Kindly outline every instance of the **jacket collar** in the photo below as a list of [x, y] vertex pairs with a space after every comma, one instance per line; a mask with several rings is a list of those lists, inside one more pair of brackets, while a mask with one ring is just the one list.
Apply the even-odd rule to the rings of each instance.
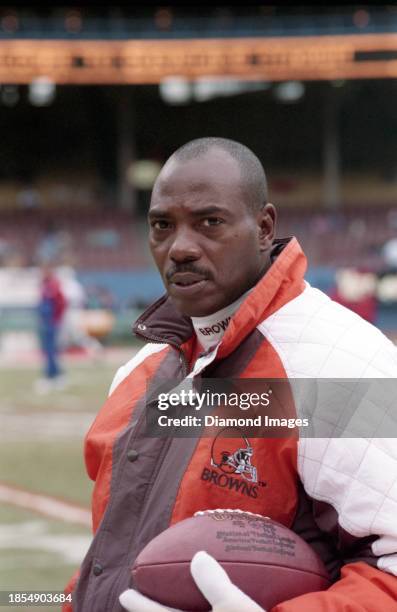
[[[296, 237], [274, 240], [271, 256], [273, 262], [232, 318], [219, 346], [218, 356], [224, 357], [231, 353], [257, 325], [303, 291], [304, 285], [303, 279], [307, 264], [305, 256]], [[190, 317], [183, 315], [176, 309], [168, 295], [165, 294], [148, 308], [137, 320], [132, 327], [134, 334], [151, 342], [170, 344], [179, 348], [193, 337], [194, 333]]]

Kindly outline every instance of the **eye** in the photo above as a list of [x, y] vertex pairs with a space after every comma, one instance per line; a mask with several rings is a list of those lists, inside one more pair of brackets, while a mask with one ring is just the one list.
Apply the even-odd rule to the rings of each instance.
[[209, 217], [204, 219], [203, 218], [202, 224], [206, 227], [212, 227], [217, 226], [223, 223], [223, 220], [217, 217]]
[[156, 230], [165, 230], [169, 229], [170, 225], [170, 224], [167, 220], [161, 219], [160, 220], [156, 220], [151, 223], [151, 227]]

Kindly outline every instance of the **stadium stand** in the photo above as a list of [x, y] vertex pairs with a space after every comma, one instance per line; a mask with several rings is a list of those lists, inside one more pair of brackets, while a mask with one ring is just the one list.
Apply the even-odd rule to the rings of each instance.
[[[66, 209], [62, 211], [35, 211], [27, 215], [24, 211], [3, 212], [1, 216], [2, 240], [8, 244], [13, 255], [17, 252], [25, 265], [35, 265], [41, 257], [54, 253], [59, 262], [73, 263], [77, 268], [90, 269], [140, 268], [148, 264], [144, 243], [139, 224], [134, 224], [129, 214], [121, 212], [106, 213], [94, 210], [80, 211]], [[3, 264], [7, 265], [7, 260], [3, 257]]]
[[[25, 265], [34, 265], [46, 249], [45, 240], [49, 241], [49, 248], [55, 248], [58, 239], [58, 257], [72, 263], [79, 269], [95, 270], [139, 269], [152, 265], [146, 242], [146, 225], [144, 220], [134, 221], [130, 213], [121, 211], [104, 212], [96, 209], [86, 210], [63, 209], [55, 211], [34, 211], [28, 214], [24, 211], [14, 210], [1, 213], [1, 239], [15, 255], [17, 251]], [[374, 207], [343, 209], [339, 212], [322, 212], [320, 208], [312, 209], [280, 208], [278, 236], [296, 235], [303, 245], [311, 267], [322, 266], [365, 266], [377, 272], [383, 265], [382, 248], [386, 242], [396, 236], [397, 230], [393, 223], [386, 221], [393, 218], [394, 208]], [[3, 254], [3, 265], [7, 265], [7, 258]], [[51, 240], [56, 243], [51, 247]]]

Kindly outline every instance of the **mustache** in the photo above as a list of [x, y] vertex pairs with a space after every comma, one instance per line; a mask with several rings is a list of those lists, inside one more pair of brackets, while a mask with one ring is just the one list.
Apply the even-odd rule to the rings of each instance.
[[168, 282], [174, 274], [179, 273], [190, 273], [205, 277], [208, 280], [212, 280], [212, 276], [209, 271], [202, 268], [191, 263], [184, 263], [177, 265], [175, 265], [166, 272], [165, 276]]

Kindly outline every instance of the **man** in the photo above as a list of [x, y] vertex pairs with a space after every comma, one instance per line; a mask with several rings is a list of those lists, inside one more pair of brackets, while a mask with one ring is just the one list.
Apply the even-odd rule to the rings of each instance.
[[45, 393], [62, 385], [62, 374], [59, 362], [59, 353], [58, 340], [59, 330], [63, 319], [67, 301], [51, 264], [46, 261], [42, 263], [41, 271], [42, 275], [40, 286], [40, 292], [38, 308], [39, 328], [39, 334], [41, 346], [45, 361], [43, 377], [37, 380], [35, 386], [37, 393]]
[[[304, 282], [306, 259], [296, 239], [274, 240], [276, 212], [267, 199], [266, 179], [260, 162], [246, 146], [223, 138], [203, 138], [182, 146], [165, 164], [154, 186], [149, 213], [151, 250], [168, 293], [149, 308], [134, 325], [135, 334], [148, 342], [143, 349], [116, 374], [107, 402], [87, 434], [85, 451], [88, 473], [96, 482], [92, 500], [94, 539], [84, 561], [73, 594], [74, 610], [88, 612], [120, 611], [119, 596], [130, 585], [130, 569], [136, 556], [153, 537], [174, 523], [205, 509], [237, 508], [272, 517], [306, 538], [322, 557], [335, 582], [327, 592], [308, 594], [276, 606], [274, 612], [397, 610], [397, 531], [395, 519], [397, 508], [397, 449], [390, 440], [302, 439], [289, 438], [249, 439], [251, 462], [258, 480], [256, 484], [244, 483], [245, 487], [219, 486], [218, 466], [211, 464], [211, 439], [145, 437], [145, 391], [155, 380], [183, 381], [186, 377], [241, 378], [391, 378], [397, 376], [397, 353], [393, 344], [376, 329]], [[192, 574], [216, 612], [257, 612], [259, 607], [233, 586], [217, 563], [202, 552], [192, 560]], [[120, 598], [127, 611], [165, 610], [129, 589]], [[234, 451], [242, 447], [242, 438], [235, 439]], [[242, 478], [236, 469], [233, 478]]]

